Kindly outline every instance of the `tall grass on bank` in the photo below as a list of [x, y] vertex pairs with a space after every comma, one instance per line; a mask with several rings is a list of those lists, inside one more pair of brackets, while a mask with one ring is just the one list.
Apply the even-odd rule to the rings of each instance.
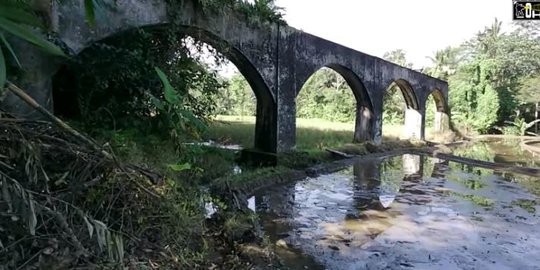
[[[337, 147], [352, 142], [354, 130], [354, 123], [341, 123], [318, 119], [307, 119], [297, 118], [297, 149], [305, 151], [311, 150]], [[238, 144], [248, 148], [253, 146], [255, 130], [255, 117], [251, 116], [217, 116], [214, 123], [210, 127], [207, 138], [226, 144]], [[383, 140], [399, 140], [403, 128], [399, 125], [383, 125]]]

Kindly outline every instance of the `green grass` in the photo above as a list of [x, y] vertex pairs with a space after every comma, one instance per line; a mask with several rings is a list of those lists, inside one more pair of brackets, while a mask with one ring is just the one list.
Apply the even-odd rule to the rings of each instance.
[[512, 202], [512, 205], [515, 205], [520, 207], [526, 211], [532, 214], [533, 214], [536, 212], [536, 208], [537, 202], [534, 200], [519, 199]]
[[[354, 131], [354, 123], [340, 123], [319, 119], [307, 119], [297, 118], [297, 150], [304, 151], [322, 150], [325, 148], [335, 148], [352, 142]], [[205, 138], [216, 140], [222, 143], [229, 144], [238, 144], [248, 148], [253, 146], [254, 138], [254, 133], [255, 117], [251, 116], [217, 116], [214, 123], [210, 125], [209, 131]], [[402, 126], [396, 125], [383, 125], [383, 141], [394, 141], [400, 138]]]
[[487, 209], [492, 209], [495, 204], [495, 201], [486, 197], [477, 195], [469, 194], [463, 194], [453, 191], [449, 193], [455, 196], [469, 201], [472, 202], [477, 205], [483, 207]]

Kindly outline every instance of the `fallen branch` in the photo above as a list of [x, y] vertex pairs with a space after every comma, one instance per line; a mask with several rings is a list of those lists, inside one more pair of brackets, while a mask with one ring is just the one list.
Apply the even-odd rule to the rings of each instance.
[[99, 152], [109, 159], [114, 160], [113, 156], [101, 148], [97, 143], [83, 135], [71, 127], [66, 123], [41, 106], [31, 97], [23, 90], [12, 83], [8, 81], [7, 84], [7, 89], [13, 93], [25, 102], [42, 114], [48, 118], [54, 123], [74, 136], [90, 146], [95, 150]]

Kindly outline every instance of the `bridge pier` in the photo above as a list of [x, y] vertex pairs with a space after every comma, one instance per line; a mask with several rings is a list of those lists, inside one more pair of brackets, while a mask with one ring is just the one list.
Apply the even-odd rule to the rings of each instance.
[[[25, 90], [27, 94], [33, 98], [36, 102], [49, 111], [53, 112], [52, 81], [52, 77], [58, 67], [58, 61], [57, 57], [51, 56], [43, 51], [28, 43], [13, 39], [12, 44], [24, 71], [10, 79], [18, 86]], [[32, 119], [42, 119], [43, 115], [38, 112], [11, 92], [8, 92], [3, 100], [0, 101], [0, 106], [3, 110], [21, 118]]]
[[287, 152], [295, 149], [296, 145], [296, 91], [283, 91], [289, 88], [285, 87], [278, 90], [277, 100], [279, 105], [277, 109], [277, 152]]
[[417, 110], [407, 108], [405, 111], [405, 120], [403, 132], [403, 136], [408, 139], [417, 139], [422, 140], [424, 137], [424, 126], [425, 122], [424, 118], [424, 114]]
[[433, 127], [435, 132], [441, 132], [441, 133], [449, 130], [450, 128], [450, 122], [449, 124], [450, 119], [448, 115], [444, 112], [437, 111], [435, 112], [434, 123], [434, 127]]
[[362, 142], [369, 141], [373, 139], [373, 132], [371, 124], [374, 117], [375, 117], [372, 111], [367, 107], [361, 104], [357, 104], [355, 126], [354, 137], [353, 141], [357, 143]]

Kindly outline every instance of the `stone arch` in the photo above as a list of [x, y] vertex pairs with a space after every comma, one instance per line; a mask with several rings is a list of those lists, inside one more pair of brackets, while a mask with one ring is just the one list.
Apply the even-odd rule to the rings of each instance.
[[374, 130], [376, 117], [375, 116], [372, 99], [363, 82], [357, 74], [349, 68], [340, 64], [331, 63], [325, 65], [308, 75], [305, 80], [302, 81], [301, 86], [297, 89], [296, 96], [298, 96], [302, 88], [310, 77], [322, 68], [325, 67], [334, 71], [341, 75], [351, 89], [356, 100], [355, 127], [353, 141], [358, 142], [373, 140], [375, 135]]
[[442, 91], [438, 89], [433, 89], [435, 90], [431, 91], [429, 95], [433, 96], [436, 106], [437, 113], [438, 112], [443, 112], [447, 113], [448, 109], [446, 100]]
[[[277, 129], [275, 112], [277, 109], [275, 98], [273, 93], [254, 63], [238, 48], [217, 34], [197, 26], [187, 25], [175, 25], [179, 34], [188, 35], [197, 41], [201, 41], [210, 45], [234, 64], [247, 81], [256, 96], [257, 102], [257, 106], [256, 111], [257, 115], [255, 129], [254, 144], [255, 148], [267, 152], [276, 152], [277, 148]], [[117, 31], [104, 31], [94, 35], [92, 39], [86, 40], [81, 46], [77, 47], [76, 53], [80, 53], [86, 48], [95, 43], [105, 39], [120, 35], [128, 31], [132, 31], [136, 29], [145, 29], [156, 30], [165, 29], [172, 26], [166, 20], [165, 22], [145, 24], [144, 23], [130, 27], [123, 26], [118, 28]]]
[[[392, 81], [386, 90], [387, 92], [394, 87], [397, 87], [400, 91], [405, 101], [406, 107], [404, 113], [404, 124], [402, 134], [401, 136], [407, 139], [423, 139], [423, 133], [422, 124], [423, 118], [422, 113], [420, 110], [420, 103], [416, 93], [411, 85], [407, 80], [401, 78]], [[385, 104], [383, 104], [383, 112], [384, 108]]]
[[394, 87], [398, 87], [400, 90], [404, 98], [407, 108], [407, 109], [411, 109], [418, 110], [420, 108], [418, 99], [411, 85], [407, 80], [403, 79], [397, 79], [392, 82], [387, 89], [387, 91]]
[[[433, 121], [433, 132], [444, 132], [450, 129], [450, 125], [449, 112], [448, 104], [445, 97], [443, 93], [440, 89], [434, 88], [428, 95], [428, 99], [431, 95], [434, 100], [436, 108], [435, 115]], [[424, 108], [424, 113], [427, 113], [427, 108]], [[424, 106], [427, 107], [427, 102], [425, 102]]]

